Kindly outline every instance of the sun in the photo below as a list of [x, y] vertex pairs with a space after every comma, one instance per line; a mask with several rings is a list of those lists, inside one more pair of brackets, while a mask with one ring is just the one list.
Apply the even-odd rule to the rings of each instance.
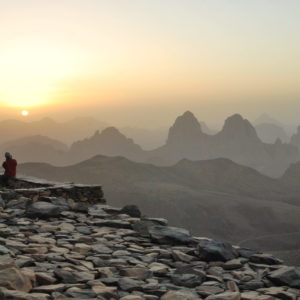
[[21, 113], [22, 116], [27, 117], [29, 115], [29, 111], [27, 110], [22, 110]]

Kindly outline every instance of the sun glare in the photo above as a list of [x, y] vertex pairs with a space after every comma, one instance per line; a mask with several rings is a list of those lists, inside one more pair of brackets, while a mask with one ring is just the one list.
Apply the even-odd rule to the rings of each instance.
[[0, 51], [0, 66], [1, 64], [0, 77], [1, 84], [0, 91], [0, 102], [9, 107], [31, 107], [43, 105], [51, 103], [60, 91], [59, 82], [71, 75], [74, 70], [72, 55], [70, 50], [61, 46], [38, 43], [21, 41], [17, 41], [7, 46], [4, 50]]
[[21, 112], [22, 116], [26, 117], [27, 116], [29, 115], [29, 111], [27, 110], [22, 110]]

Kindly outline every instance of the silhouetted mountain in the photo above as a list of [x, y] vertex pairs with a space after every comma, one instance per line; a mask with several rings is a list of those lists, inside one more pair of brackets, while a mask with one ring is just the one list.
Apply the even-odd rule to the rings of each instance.
[[259, 143], [260, 141], [254, 128], [248, 120], [243, 118], [241, 115], [237, 114], [234, 115], [226, 119], [223, 128], [219, 134], [217, 135], [220, 137], [224, 140], [229, 140], [235, 143], [239, 143], [240, 141], [245, 142], [243, 141], [255, 143]]
[[128, 138], [124, 135], [117, 129], [114, 127], [108, 127], [101, 132], [97, 131], [95, 133], [92, 137], [73, 143], [70, 149], [69, 156], [70, 162], [76, 162], [80, 161], [84, 158], [89, 158], [99, 154], [111, 156], [115, 156], [120, 155], [136, 160], [141, 160], [145, 154], [139, 145], [135, 144], [133, 140]]
[[284, 129], [281, 127], [275, 124], [269, 123], [262, 123], [257, 125], [256, 124], [255, 128], [258, 135], [261, 140], [266, 143], [274, 143], [278, 138], [283, 142], [288, 142], [288, 136]]
[[298, 152], [296, 148], [291, 145], [279, 143], [275, 143], [270, 145], [262, 142], [257, 135], [255, 129], [249, 121], [236, 114], [226, 119], [223, 127], [221, 131], [214, 135], [208, 135], [202, 132], [200, 124], [191, 112], [187, 112], [177, 119], [169, 132], [169, 136], [166, 145], [151, 152], [149, 156], [148, 162], [160, 165], [171, 165], [184, 158], [195, 160], [218, 158], [222, 157], [228, 158], [238, 163], [255, 168], [265, 174], [276, 176], [280, 176], [289, 165], [298, 160]]
[[0, 145], [0, 152], [3, 153], [7, 151], [10, 152], [17, 158], [18, 162], [46, 162], [58, 165], [63, 163], [65, 159], [65, 155], [68, 150], [67, 146], [61, 142], [44, 136], [36, 135], [22, 138], [4, 143], [5, 144]]
[[[298, 231], [300, 223], [300, 205], [291, 204], [298, 196], [300, 189], [291, 191], [288, 186], [278, 180], [269, 178], [250, 168], [239, 165], [227, 159], [219, 159], [193, 162], [188, 160], [183, 160], [171, 167], [159, 167], [153, 165], [133, 162], [121, 157], [109, 157], [97, 156], [91, 159], [69, 167], [55, 167], [45, 164], [22, 164], [19, 169], [23, 174], [58, 181], [68, 181], [86, 183], [101, 183], [106, 193], [106, 197], [111, 204], [121, 206], [128, 203], [133, 203], [139, 205], [145, 213], [159, 217], [167, 217], [173, 225], [184, 226], [196, 234], [229, 240], [236, 243], [245, 239], [245, 235], [249, 239], [272, 234], [284, 234]], [[298, 248], [299, 240], [295, 240], [294, 246]], [[283, 239], [277, 244], [282, 246]]]
[[181, 147], [185, 145], [186, 144], [193, 144], [196, 140], [200, 139], [203, 135], [200, 124], [193, 114], [189, 111], [188, 111], [183, 114], [183, 115], [178, 117], [175, 121], [174, 125], [170, 128], [167, 141], [167, 145], [173, 146], [176, 147]]

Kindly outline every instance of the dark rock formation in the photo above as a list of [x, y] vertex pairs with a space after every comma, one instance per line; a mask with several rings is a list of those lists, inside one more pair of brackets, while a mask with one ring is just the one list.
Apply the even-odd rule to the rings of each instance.
[[233, 259], [237, 257], [237, 253], [229, 243], [211, 240], [211, 241], [207, 240], [204, 240], [200, 241], [197, 248], [197, 252], [200, 259], [206, 261], [228, 261]]

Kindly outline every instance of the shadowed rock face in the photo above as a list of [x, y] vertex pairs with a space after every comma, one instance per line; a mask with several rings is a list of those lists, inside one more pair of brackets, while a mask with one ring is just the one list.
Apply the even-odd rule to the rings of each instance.
[[[2, 242], [0, 260], [0, 299], [46, 300], [57, 299], [92, 299], [129, 300], [162, 299], [166, 300], [183, 299], [195, 300], [200, 299], [295, 299], [300, 296], [300, 268], [283, 266], [281, 261], [268, 254], [264, 254], [206, 238], [193, 237], [186, 229], [167, 226], [166, 220], [137, 216], [138, 207], [120, 209], [101, 204], [91, 205], [86, 212], [78, 212], [70, 205], [65, 206], [59, 197], [46, 195], [46, 190], [54, 185], [34, 187], [35, 183], [28, 183], [28, 190], [39, 189], [40, 193], [34, 197], [34, 204], [45, 203], [46, 199], [64, 207], [60, 213], [50, 216], [45, 220], [37, 215], [28, 215], [29, 206], [21, 208], [11, 208], [10, 201], [23, 201], [31, 192], [26, 193], [26, 188], [16, 190], [0, 189], [5, 204], [0, 213]], [[82, 193], [89, 194], [91, 186], [82, 186]], [[78, 191], [71, 191], [76, 187], [69, 185], [69, 193], [75, 195]], [[127, 210], [130, 214], [134, 210], [135, 218], [123, 213]], [[88, 198], [77, 203], [93, 203]], [[142, 223], [145, 230], [140, 231]]]

